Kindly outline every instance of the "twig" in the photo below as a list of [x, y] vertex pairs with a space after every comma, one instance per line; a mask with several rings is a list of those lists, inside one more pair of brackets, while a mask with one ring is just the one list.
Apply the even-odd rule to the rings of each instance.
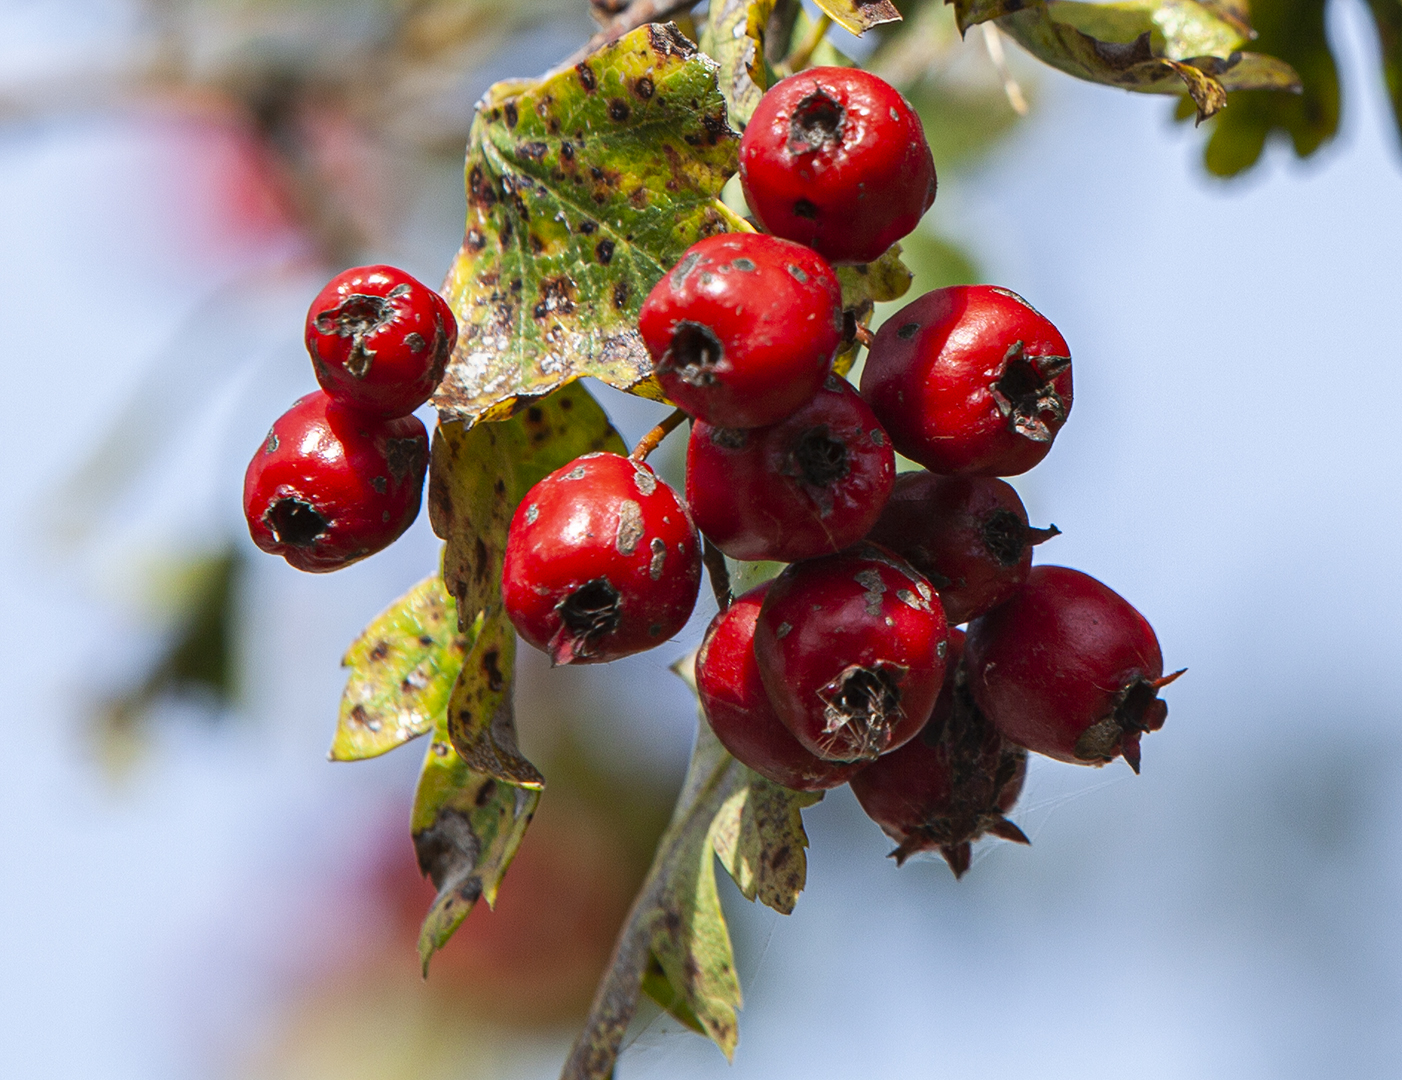
[[671, 414], [640, 438], [629, 456], [630, 461], [643, 462], [671, 432], [687, 418], [687, 414], [680, 409], [675, 409]]
[[559, 71], [576, 65], [603, 47], [639, 27], [652, 22], [662, 22], [697, 5], [700, 0], [634, 0], [583, 46], [558, 65], [551, 71]]
[[853, 335], [855, 340], [863, 346], [870, 349], [876, 337], [869, 328], [857, 322]]
[[707, 570], [718, 606], [721, 611], [728, 609], [733, 599], [730, 578], [724, 555], [709, 539], [705, 539], [703, 546], [703, 562]]

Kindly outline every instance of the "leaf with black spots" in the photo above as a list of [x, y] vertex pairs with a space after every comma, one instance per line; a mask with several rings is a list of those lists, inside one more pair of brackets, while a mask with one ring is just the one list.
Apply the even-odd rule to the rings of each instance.
[[635, 325], [641, 301], [690, 244], [703, 237], [744, 227], [716, 196], [738, 165], [738, 139], [727, 123], [715, 62], [702, 54], [672, 25], [651, 24], [630, 32], [579, 64], [537, 83], [500, 83], [485, 94], [473, 121], [466, 162], [468, 210], [465, 239], [443, 289], [459, 321], [458, 344], [434, 399], [444, 421], [497, 420], [585, 374], [619, 388], [658, 399], [663, 398]]
[[543, 787], [544, 779], [536, 768], [520, 754], [514, 720], [513, 697], [511, 691], [517, 638], [502, 609], [498, 607], [486, 614], [471, 651], [464, 661], [447, 708], [449, 738], [454, 748], [473, 771], [504, 782], [537, 789]]
[[337, 728], [329, 756], [335, 762], [373, 758], [430, 731], [445, 708], [474, 633], [459, 632], [456, 604], [435, 572], [375, 618], [349, 648], [341, 664], [352, 670], [342, 696]]
[[891, 0], [814, 0], [818, 7], [836, 23], [851, 34], [859, 36], [875, 26], [900, 21], [902, 17]]

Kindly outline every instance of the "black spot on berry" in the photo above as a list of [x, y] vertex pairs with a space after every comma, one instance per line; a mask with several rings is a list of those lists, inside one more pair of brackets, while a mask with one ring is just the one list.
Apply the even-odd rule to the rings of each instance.
[[329, 522], [310, 504], [300, 499], [289, 497], [275, 501], [264, 515], [264, 520], [278, 542], [296, 547], [306, 547], [312, 545], [329, 528]]
[[816, 220], [818, 213], [817, 207], [810, 201], [805, 198], [801, 198], [796, 200], [793, 206], [793, 213], [797, 216], [809, 220]]
[[913, 322], [902, 325], [897, 331], [897, 336], [903, 340], [910, 340], [917, 334], [920, 329], [920, 324]]

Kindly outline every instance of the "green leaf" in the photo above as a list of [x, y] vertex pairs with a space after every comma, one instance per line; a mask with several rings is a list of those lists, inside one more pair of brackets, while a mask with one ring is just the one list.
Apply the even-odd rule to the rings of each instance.
[[1296, 89], [1299, 82], [1285, 62], [1239, 51], [1253, 34], [1236, 4], [1195, 0], [1125, 0], [1108, 4], [1081, 3], [1076, 0], [1039, 0], [1025, 7], [1013, 3], [955, 0], [960, 28], [996, 18], [998, 27], [1045, 63], [1078, 78], [1143, 93], [1176, 94], [1187, 92], [1201, 121], [1225, 108], [1228, 89]]
[[738, 164], [738, 140], [728, 125], [714, 63], [670, 25], [649, 25], [629, 33], [576, 66], [537, 83], [501, 83], [487, 92], [473, 120], [466, 161], [468, 211], [465, 239], [444, 288], [459, 321], [459, 342], [434, 400], [443, 419], [473, 422], [507, 417], [525, 400], [542, 397], [581, 375], [591, 375], [622, 389], [662, 399], [635, 325], [638, 309], [649, 290], [690, 244], [702, 237], [743, 227], [716, 196]]
[[484, 619], [471, 653], [464, 662], [447, 709], [449, 738], [455, 750], [474, 772], [511, 784], [538, 789], [545, 785], [542, 775], [519, 751], [514, 721], [513, 698], [510, 687], [513, 673], [516, 645], [515, 633], [500, 607], [494, 607]]
[[539, 790], [504, 783], [472, 770], [453, 749], [448, 737], [446, 715], [441, 715], [436, 724], [418, 784], [412, 818], [412, 834], [420, 870], [431, 879], [438, 893], [421, 927], [419, 953], [425, 975], [432, 955], [450, 939], [480, 897], [493, 906], [502, 877], [516, 852], [541, 796]]
[[350, 647], [341, 663], [352, 670], [341, 699], [338, 725], [329, 756], [335, 762], [373, 758], [430, 731], [443, 713], [475, 633], [459, 633], [456, 605], [436, 573], [420, 583], [373, 620]]
[[719, 88], [727, 104], [730, 122], [742, 128], [746, 125], [761, 97], [770, 84], [770, 71], [765, 62], [765, 33], [778, 0], [714, 0], [699, 44], [702, 50], [719, 64]]
[[737, 1013], [742, 1001], [732, 949], [716, 886], [715, 859], [719, 857], [744, 893], [788, 914], [805, 882], [807, 842], [799, 810], [821, 796], [789, 791], [765, 780], [729, 756], [702, 717], [688, 770], [674, 813], [619, 942], [614, 961], [563, 1073], [572, 1080], [600, 1080], [611, 1075], [621, 1041], [643, 989], [684, 1024], [693, 1021], [730, 1057], [737, 1042]]
[[460, 628], [476, 619], [480, 612], [499, 603], [503, 553], [511, 517], [522, 496], [541, 478], [582, 454], [602, 450], [625, 453], [624, 444], [597, 403], [582, 385], [572, 382], [506, 420], [469, 426], [463, 422], [440, 424], [435, 433], [430, 468], [428, 504], [435, 533], [446, 541], [442, 576], [448, 593], [456, 599]]
[[[845, 321], [849, 320], [866, 327], [871, 321], [875, 303], [893, 301], [906, 293], [912, 281], [912, 273], [901, 260], [902, 245], [896, 242], [877, 261], [868, 264], [841, 266], [835, 268], [841, 287]], [[845, 376], [854, 364], [858, 347], [853, 339], [843, 345], [834, 361], [834, 369], [837, 374]]]
[[1291, 95], [1255, 91], [1233, 94], [1232, 107], [1215, 120], [1204, 153], [1204, 164], [1210, 173], [1227, 178], [1254, 166], [1273, 133], [1290, 137], [1297, 157], [1308, 157], [1334, 137], [1338, 127], [1341, 102], [1337, 68], [1325, 33], [1325, 0], [1257, 0], [1252, 4], [1253, 20], [1258, 33], [1255, 45], [1297, 71], [1302, 92]]
[[1368, 0], [1378, 33], [1385, 84], [1391, 101], [1395, 119], [1400, 131], [1402, 131], [1402, 0]]
[[859, 35], [876, 26], [901, 20], [902, 16], [890, 0], [814, 0], [818, 7], [836, 23], [851, 34]]

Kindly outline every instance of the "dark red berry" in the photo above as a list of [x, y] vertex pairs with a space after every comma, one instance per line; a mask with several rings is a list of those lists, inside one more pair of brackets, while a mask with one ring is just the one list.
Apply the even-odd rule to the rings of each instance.
[[721, 428], [699, 421], [693, 425], [688, 450], [686, 494], [696, 525], [724, 553], [736, 559], [794, 561], [839, 551], [862, 538], [880, 513], [895, 480], [894, 452], [873, 413], [847, 381], [832, 375], [809, 403], [778, 424], [758, 429]]
[[962, 623], [1009, 599], [1024, 581], [1031, 566], [1032, 547], [1060, 533], [1055, 526], [1040, 530], [1029, 526], [1026, 511], [1015, 490], [1003, 480], [989, 477], [945, 477], [922, 471], [902, 474], [868, 538], [892, 549], [926, 577], [937, 590], [950, 623]]
[[806, 749], [828, 761], [869, 761], [902, 745], [917, 733], [931, 714], [943, 678], [947, 649], [947, 629], [940, 602], [928, 582], [893, 554], [874, 545], [864, 544], [833, 555], [789, 565], [774, 582], [762, 608], [755, 632], [755, 650], [765, 687], [780, 719]]
[[993, 286], [955, 286], [926, 293], [888, 319], [877, 333], [861, 377], [861, 392], [887, 430], [897, 451], [937, 473], [1011, 477], [1029, 470], [1044, 457], [1072, 407], [1071, 359], [1066, 343], [1054, 326], [1014, 292]]
[[692, 416], [726, 427], [745, 428], [772, 424], [793, 412], [814, 395], [828, 374], [842, 335], [841, 289], [834, 273], [822, 258], [801, 245], [763, 234], [735, 233], [708, 237], [692, 245], [672, 270], [660, 280], [642, 304], [638, 328], [655, 363], [657, 378], [670, 399]]
[[917, 737], [893, 753], [885, 755], [851, 779], [852, 790], [865, 811], [899, 846], [891, 853], [899, 865], [916, 852], [939, 850], [957, 878], [969, 868], [972, 843], [986, 833], [1023, 844], [1029, 842], [1020, 828], [1005, 817], [1023, 789], [1027, 752], [1006, 740], [980, 713], [967, 690], [964, 669], [958, 662], [962, 631], [951, 631], [951, 662], [933, 716]]
[[504, 557], [503, 596], [507, 614], [524, 640], [549, 654], [554, 664], [605, 662], [656, 646], [682, 629], [697, 599], [701, 567], [699, 540], [688, 514], [674, 490], [658, 479], [648, 466], [609, 452], [585, 455], [543, 479], [529, 491], [514, 513]]
[[339, 404], [321, 390], [305, 396], [277, 420], [245, 473], [244, 510], [253, 540], [262, 550], [283, 556], [292, 566], [311, 573], [337, 570], [388, 546], [412, 524], [418, 514], [428, 457], [428, 438], [423, 424], [414, 416], [383, 420]]
[[718, 613], [708, 629], [696, 660], [697, 689], [704, 712], [717, 738], [735, 758], [769, 780], [794, 790], [813, 791], [835, 787], [847, 781], [863, 765], [825, 761], [808, 752], [781, 723], [765, 691], [753, 647], [755, 624], [770, 583], [766, 582], [735, 600], [726, 611]]
[[1141, 735], [1163, 727], [1168, 705], [1157, 697], [1158, 690], [1183, 672], [1164, 677], [1160, 648], [1152, 627], [1126, 600], [1092, 577], [1073, 569], [1041, 565], [1033, 567], [1016, 597], [970, 623], [966, 647], [969, 686], [977, 704], [1006, 737], [1033, 751], [1064, 761], [1101, 765], [1122, 754], [1135, 771], [1139, 770]]
[[334, 399], [383, 417], [407, 416], [425, 402], [436, 388], [456, 341], [457, 325], [448, 304], [436, 292], [395, 267], [376, 265], [350, 269], [337, 276], [319, 293], [309, 309], [305, 326], [305, 339], [319, 383]]
[[935, 200], [937, 180], [934, 163], [918, 115], [898, 91], [878, 77], [857, 68], [817, 66], [777, 82], [761, 99], [741, 139], [740, 174], [748, 205], [767, 231], [810, 246], [834, 263], [863, 263], [878, 259], [891, 244], [910, 233]]

